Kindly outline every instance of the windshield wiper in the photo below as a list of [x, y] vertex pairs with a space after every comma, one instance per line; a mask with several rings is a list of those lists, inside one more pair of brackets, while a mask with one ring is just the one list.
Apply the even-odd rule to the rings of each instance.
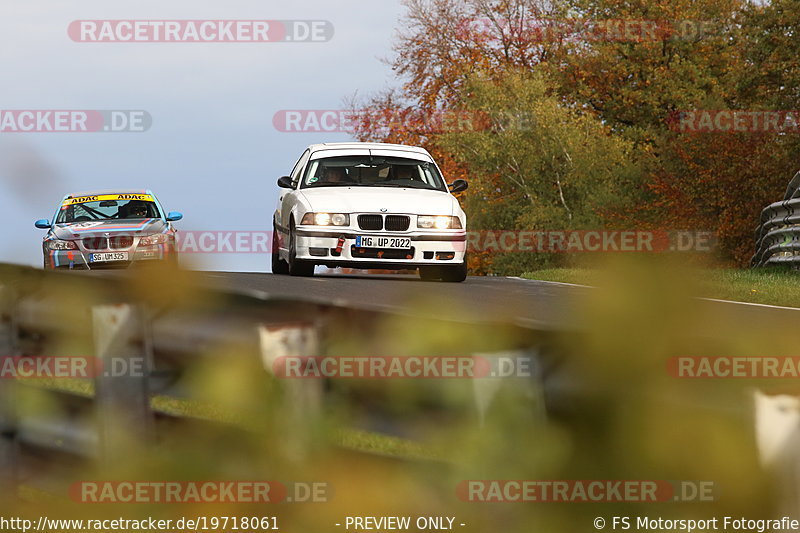
[[390, 187], [409, 188], [421, 190], [438, 190], [427, 185], [413, 183], [403, 184], [390, 183], [386, 184], [377, 183], [372, 186], [386, 187]]

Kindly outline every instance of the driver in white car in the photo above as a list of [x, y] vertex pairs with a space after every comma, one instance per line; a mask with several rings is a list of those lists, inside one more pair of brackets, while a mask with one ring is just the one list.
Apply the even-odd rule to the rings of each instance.
[[394, 179], [399, 180], [413, 180], [413, 169], [411, 166], [401, 165], [394, 165], [393, 168]]
[[327, 167], [323, 178], [321, 181], [324, 183], [342, 183], [347, 181], [346, 176], [345, 170], [343, 168], [335, 167]]

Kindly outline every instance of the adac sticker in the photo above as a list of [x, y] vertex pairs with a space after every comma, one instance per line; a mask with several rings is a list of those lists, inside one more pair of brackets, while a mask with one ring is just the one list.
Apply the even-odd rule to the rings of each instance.
[[109, 200], [126, 201], [134, 200], [154, 202], [153, 196], [146, 194], [103, 194], [105, 195], [81, 196], [82, 197], [69, 198], [64, 201], [62, 205], [65, 206], [85, 203], [90, 202]]

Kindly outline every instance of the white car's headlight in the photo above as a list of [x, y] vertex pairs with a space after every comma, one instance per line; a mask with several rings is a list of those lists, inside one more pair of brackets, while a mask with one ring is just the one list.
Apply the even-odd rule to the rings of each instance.
[[438, 229], [463, 229], [459, 218], [455, 216], [431, 216], [421, 215], [423, 216], [418, 216], [417, 223], [418, 228], [431, 229], [431, 228]]
[[317, 213], [309, 212], [304, 215], [301, 221], [302, 226], [303, 225], [334, 226], [345, 226], [349, 225], [349, 215], [342, 213], [325, 213], [321, 212]]
[[153, 245], [164, 244], [168, 242], [168, 238], [167, 234], [155, 234], [142, 237], [139, 241], [139, 246], [148, 246]]
[[74, 241], [56, 240], [47, 241], [47, 247], [51, 250], [72, 250], [79, 249]]

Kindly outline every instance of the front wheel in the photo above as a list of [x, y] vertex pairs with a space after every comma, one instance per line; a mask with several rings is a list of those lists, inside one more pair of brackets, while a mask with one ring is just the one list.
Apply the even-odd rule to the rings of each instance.
[[272, 274], [285, 275], [289, 273], [289, 267], [287, 263], [280, 258], [279, 249], [279, 240], [277, 231], [273, 225], [272, 247], [271, 254], [271, 258]]
[[467, 276], [467, 266], [466, 261], [462, 264], [453, 266], [441, 266], [442, 272], [441, 280], [447, 282], [462, 282], [466, 280]]
[[437, 266], [420, 266], [419, 269], [419, 276], [422, 280], [429, 281], [433, 281], [438, 280], [442, 278], [442, 272], [441, 267]]
[[296, 259], [296, 239], [294, 221], [292, 221], [290, 225], [290, 243], [289, 252], [288, 273], [292, 276], [308, 277], [313, 276], [315, 264]]

